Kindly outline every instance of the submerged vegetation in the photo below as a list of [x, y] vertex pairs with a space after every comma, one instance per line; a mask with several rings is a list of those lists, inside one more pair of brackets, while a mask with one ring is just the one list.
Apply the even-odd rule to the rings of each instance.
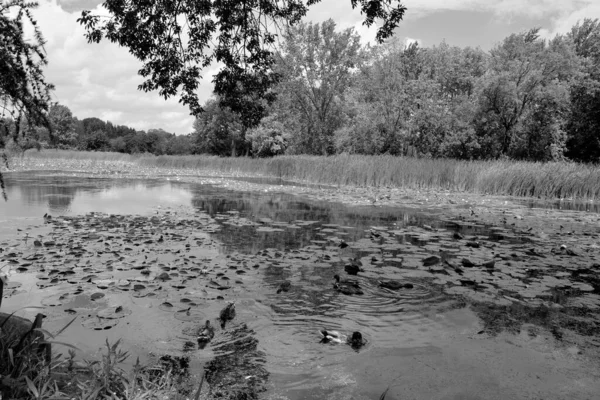
[[190, 170], [200, 175], [209, 171], [225, 174], [245, 175], [257, 175], [329, 185], [343, 185], [360, 187], [425, 189], [486, 194], [557, 199], [579, 199], [594, 200], [600, 198], [600, 168], [594, 165], [577, 163], [555, 162], [550, 163], [517, 161], [464, 161], [458, 160], [387, 156], [341, 155], [327, 157], [313, 156], [283, 156], [261, 159], [244, 157], [230, 158], [211, 156], [179, 156], [127, 155], [119, 153], [46, 150], [39, 152], [31, 150], [26, 152], [24, 158], [13, 158], [14, 167], [30, 169], [53, 169], [52, 160], [68, 163], [63, 166], [69, 169], [81, 169], [94, 168], [102, 172], [102, 163], [123, 163], [123, 170], [128, 163], [143, 168], [159, 168], [165, 170]]

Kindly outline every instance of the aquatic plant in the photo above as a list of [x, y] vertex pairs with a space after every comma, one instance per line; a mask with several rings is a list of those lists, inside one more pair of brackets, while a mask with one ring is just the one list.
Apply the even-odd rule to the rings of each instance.
[[91, 163], [114, 162], [123, 164], [123, 170], [132, 163], [144, 168], [180, 169], [240, 175], [258, 175], [283, 179], [333, 185], [381, 188], [400, 188], [445, 190], [498, 195], [507, 195], [525, 197], [595, 199], [600, 197], [600, 169], [597, 165], [562, 162], [522, 162], [498, 160], [492, 161], [474, 161], [386, 156], [341, 155], [328, 157], [310, 156], [281, 156], [264, 159], [242, 158], [225, 158], [214, 156], [176, 156], [132, 155], [104, 152], [82, 152], [66, 150], [45, 150], [40, 152], [26, 151], [25, 157], [32, 160], [86, 160]]

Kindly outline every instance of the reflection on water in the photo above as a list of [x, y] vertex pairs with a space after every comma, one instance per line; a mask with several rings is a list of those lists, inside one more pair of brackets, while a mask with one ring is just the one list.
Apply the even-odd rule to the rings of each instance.
[[528, 199], [520, 202], [530, 208], [538, 208], [559, 210], [576, 211], [582, 211], [596, 213], [600, 213], [600, 204], [597, 202], [584, 201], [564, 200], [532, 200]]
[[92, 211], [119, 214], [144, 214], [158, 206], [166, 206], [189, 205], [192, 197], [189, 189], [178, 185], [159, 181], [114, 180], [103, 178], [85, 178], [57, 176], [49, 174], [45, 175], [29, 172], [21, 173], [5, 173], [8, 201], [0, 205], [0, 220], [12, 217], [35, 217], [48, 213], [55, 215], [84, 214]]

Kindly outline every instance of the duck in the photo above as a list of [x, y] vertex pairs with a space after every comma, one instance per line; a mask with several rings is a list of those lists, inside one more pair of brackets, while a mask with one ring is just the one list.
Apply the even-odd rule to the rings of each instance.
[[220, 312], [219, 320], [221, 321], [221, 328], [224, 329], [227, 321], [233, 320], [236, 314], [235, 309], [235, 303], [231, 302]]
[[347, 339], [347, 344], [351, 346], [353, 349], [357, 350], [367, 343], [366, 342], [363, 338], [362, 334], [358, 331], [356, 331], [352, 333], [352, 335], [348, 338]]
[[197, 340], [199, 344], [207, 344], [213, 338], [215, 334], [214, 329], [211, 325], [209, 320], [207, 320], [204, 327], [202, 329], [198, 334]]
[[337, 331], [333, 330], [329, 330], [321, 329], [323, 330], [319, 330], [319, 334], [322, 336], [320, 343], [338, 343], [338, 344], [346, 342], [348, 339], [346, 335], [344, 335]]
[[350, 275], [357, 275], [358, 273], [363, 271], [358, 263], [353, 260], [352, 263], [345, 265], [344, 270]]
[[278, 288], [277, 293], [278, 294], [282, 292], [287, 292], [290, 290], [291, 286], [291, 282], [289, 281], [285, 281], [281, 283]]
[[404, 283], [397, 281], [392, 280], [389, 280], [385, 281], [379, 281], [379, 286], [387, 289], [394, 290], [398, 290], [404, 288], [405, 288], [409, 289], [414, 287], [412, 283]]
[[334, 289], [343, 294], [348, 295], [360, 295], [364, 294], [356, 281], [351, 281], [341, 280], [337, 274], [333, 277], [337, 280], [333, 285]]
[[331, 343], [340, 344], [345, 343], [349, 345], [356, 350], [365, 345], [366, 343], [361, 333], [357, 331], [353, 332], [351, 336], [348, 336], [334, 330], [320, 329], [319, 334], [321, 335], [321, 339], [320, 343]]

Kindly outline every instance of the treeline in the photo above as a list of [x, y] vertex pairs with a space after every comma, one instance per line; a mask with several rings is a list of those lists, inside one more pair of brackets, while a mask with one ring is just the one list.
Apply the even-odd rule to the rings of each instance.
[[[477, 48], [452, 46], [444, 42], [433, 47], [422, 47], [415, 42], [407, 46], [395, 39], [378, 46], [364, 46], [354, 29], [339, 31], [332, 19], [319, 24], [301, 23], [289, 29], [282, 38], [273, 67], [281, 79], [273, 92], [275, 100], [266, 106], [267, 114], [252, 126], [239, 115], [220, 105], [219, 98], [210, 99], [203, 107], [205, 112], [196, 119], [192, 134], [178, 136], [156, 128], [145, 132], [91, 118], [77, 120], [65, 106], [53, 104], [47, 113], [52, 129], [33, 127], [22, 129], [25, 147], [40, 146], [135, 153], [172, 154], [213, 154], [223, 156], [249, 155], [263, 157], [284, 154], [303, 154], [326, 155], [344, 153], [405, 155], [438, 158], [476, 159], [508, 159], [546, 161], [573, 160], [587, 162], [600, 162], [600, 21], [587, 19], [574, 26], [569, 33], [546, 40], [540, 37], [538, 28], [510, 35], [488, 52]], [[0, 141], [7, 143], [13, 122], [6, 120], [0, 134]]]
[[0, 148], [13, 145], [22, 149], [35, 148], [43, 148], [76, 149], [86, 151], [109, 151], [132, 154], [143, 153], [150, 153], [158, 155], [183, 155], [192, 153], [192, 140], [191, 135], [176, 135], [160, 129], [151, 129], [147, 131], [140, 131], [124, 125], [117, 125], [94, 118], [87, 118], [80, 120], [72, 114], [68, 107], [55, 103], [50, 105], [47, 117], [50, 123], [50, 128], [38, 126], [29, 126], [26, 119], [19, 121], [20, 129], [17, 129], [16, 121], [9, 119], [0, 120]]
[[466, 159], [573, 160], [597, 163], [600, 159], [600, 22], [587, 19], [572, 28], [571, 32], [546, 40], [540, 37], [538, 29], [510, 35], [488, 52], [476, 48], [451, 46], [445, 42], [425, 49], [416, 43], [407, 46], [394, 40], [380, 46], [366, 47], [361, 45], [357, 33], [350, 29], [339, 32], [332, 20], [319, 24], [299, 24], [284, 36], [275, 67], [283, 78], [276, 91], [277, 99], [269, 108], [269, 113], [256, 128], [246, 129], [236, 115], [218, 106], [218, 98], [205, 104], [206, 113], [196, 121], [194, 137], [198, 151], [221, 155], [329, 154], [344, 153], [408, 155]]

